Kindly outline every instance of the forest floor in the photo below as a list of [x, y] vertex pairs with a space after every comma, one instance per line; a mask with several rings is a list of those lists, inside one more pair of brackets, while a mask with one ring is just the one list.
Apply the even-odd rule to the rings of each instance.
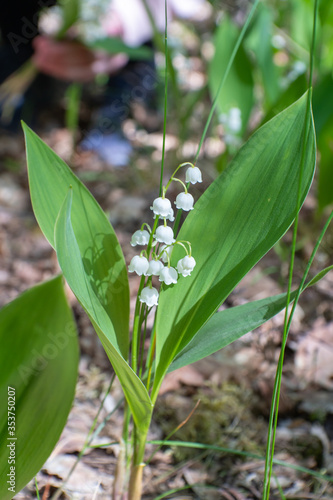
[[[209, 358], [171, 373], [166, 378], [157, 403], [149, 440], [162, 440], [180, 424], [184, 423], [171, 439], [224, 447], [225, 452], [166, 445], [156, 452], [144, 471], [144, 500], [153, 500], [173, 489], [163, 498], [203, 500], [256, 500], [261, 498], [265, 462], [252, 455], [264, 457], [272, 390], [281, 344], [284, 317], [282, 312], [256, 330]], [[333, 274], [328, 273], [319, 283], [302, 294], [290, 331], [284, 367], [275, 457], [280, 463], [274, 466], [271, 499], [333, 499], [333, 478]], [[112, 412], [123, 396], [116, 380], [106, 396], [112, 373], [112, 369], [92, 326], [69, 290], [68, 294], [78, 325], [81, 353], [76, 398], [66, 426], [54, 451], [36, 477], [41, 498], [47, 500], [63, 482], [81, 450], [101, 402], [105, 398], [99, 421], [105, 424], [93, 444], [103, 447], [88, 448], [66, 484], [61, 498], [103, 500], [109, 498], [119, 446], [111, 443], [120, 440], [122, 429], [122, 408]], [[117, 169], [104, 163], [94, 154], [76, 150], [73, 155], [71, 134], [61, 125], [52, 123], [39, 130], [41, 136], [72, 168], [91, 191], [108, 215], [115, 229], [128, 263], [135, 252], [130, 245], [131, 234], [145, 222], [151, 222], [150, 204], [157, 195], [162, 142], [161, 121], [159, 114], [146, 116], [144, 110], [137, 109], [134, 118], [124, 121], [124, 132], [136, 150], [128, 167]], [[23, 133], [0, 135], [0, 307], [28, 288], [59, 273], [56, 256], [36, 224], [29, 199]], [[286, 291], [288, 267], [288, 250], [292, 235], [288, 232], [281, 242], [272, 249], [231, 294], [223, 307], [230, 307]], [[311, 253], [322, 223], [316, 217], [315, 187], [310, 193], [301, 212], [295, 271], [295, 285], [299, 283], [305, 264]], [[176, 133], [167, 132], [166, 176], [182, 161], [190, 161], [194, 156], [205, 106], [197, 105], [184, 141], [180, 142]], [[216, 126], [206, 143], [198, 164], [204, 173], [204, 183], [195, 193], [196, 198], [217, 174], [215, 163], [224, 146]], [[333, 232], [330, 228], [319, 251], [312, 274], [332, 263]], [[34, 481], [14, 498], [18, 500], [36, 498]], [[132, 306], [138, 289], [138, 278], [130, 275]], [[140, 119], [153, 123], [154, 132], [148, 133], [139, 123]], [[308, 473], [303, 468], [332, 477], [330, 481]], [[192, 70], [201, 85], [204, 78], [194, 64]], [[147, 457], [157, 447], [148, 444]]]

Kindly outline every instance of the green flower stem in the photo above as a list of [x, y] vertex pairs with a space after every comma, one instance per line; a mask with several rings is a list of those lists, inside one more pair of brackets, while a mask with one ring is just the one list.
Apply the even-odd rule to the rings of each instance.
[[[142, 351], [140, 354], [140, 347], [144, 341], [145, 331], [144, 331], [142, 335], [142, 326], [144, 324], [146, 316], [146, 309], [147, 309], [145, 304], [142, 304], [140, 312], [139, 321], [139, 326], [138, 331], [140, 331], [141, 335], [138, 335], [137, 340], [137, 344], [136, 348], [137, 356], [138, 358], [140, 355], [140, 360], [137, 364], [139, 369], [139, 374], [140, 372], [141, 374], [141, 370], [140, 365], [141, 367]], [[148, 287], [151, 282], [151, 278], [147, 283]], [[140, 373], [139, 375], [140, 379], [141, 377]]]
[[151, 309], [145, 308], [144, 327], [143, 334], [141, 342], [140, 359], [140, 361], [139, 378], [142, 379], [143, 366], [144, 358], [144, 350], [146, 337], [147, 331], [147, 318], [149, 313]]
[[[132, 368], [136, 373], [138, 365], [137, 367], [138, 362], [137, 358], [138, 354], [138, 347], [140, 327], [141, 326], [140, 319], [141, 303], [139, 299], [140, 295], [145, 284], [145, 276], [142, 275], [137, 296], [135, 308], [133, 329], [132, 338], [132, 357], [131, 364]], [[158, 223], [159, 217], [157, 216], [154, 222], [154, 225], [151, 233], [146, 252], [148, 260], [150, 255], [152, 247], [153, 241], [153, 236], [156, 230]]]
[[[165, 195], [169, 187], [173, 180], [181, 182], [180, 180], [174, 177], [180, 168], [187, 165], [193, 167], [195, 166], [191, 163], [189, 162], [185, 162], [181, 164], [177, 166], [177, 167], [170, 178], [167, 184], [163, 189], [163, 195]], [[185, 186], [185, 184], [183, 183], [182, 184]], [[188, 185], [187, 188], [188, 190]]]
[[131, 364], [133, 371], [137, 372], [137, 365], [138, 347], [140, 327], [141, 323], [140, 319], [141, 315], [141, 303], [139, 299], [140, 295], [145, 284], [146, 277], [142, 275], [140, 282], [139, 288], [136, 301], [134, 319], [132, 338], [132, 353]]
[[188, 189], [184, 182], [179, 179], [175, 177], [171, 177], [171, 181], [175, 181], [181, 183], [184, 188], [186, 194]]
[[151, 232], [148, 244], [147, 249], [146, 251], [148, 260], [149, 260], [150, 255], [153, 243], [153, 237], [157, 228], [159, 219], [159, 216], [156, 216], [154, 223], [153, 228]]
[[[178, 240], [180, 241], [176, 241], [175, 245], [177, 244], [183, 247], [187, 255], [191, 257], [192, 249], [191, 250], [191, 245], [189, 241], [182, 241]], [[188, 249], [186, 248], [185, 243], [188, 245]]]
[[151, 229], [149, 225], [145, 222], [144, 222], [141, 227], [141, 231], [144, 230], [145, 226], [150, 234], [151, 233]]
[[153, 331], [151, 337], [146, 366], [148, 368], [147, 385], [146, 383], [147, 390], [149, 393], [151, 380], [154, 357], [156, 346], [156, 322], [155, 320]]
[[[165, 42], [164, 46], [165, 60], [165, 71], [164, 94], [164, 108], [163, 131], [162, 154], [160, 177], [159, 196], [162, 196], [162, 191], [164, 170], [165, 154], [166, 128], [167, 112], [168, 79], [169, 65], [170, 62], [170, 68], [173, 69], [172, 62], [169, 58], [168, 47], [167, 29], [168, 25], [167, 10], [167, 1], [165, 1]], [[149, 16], [149, 12], [147, 1], [143, 0], [145, 6]], [[152, 26], [155, 26], [153, 17], [151, 17]], [[158, 41], [160, 36], [157, 36]]]

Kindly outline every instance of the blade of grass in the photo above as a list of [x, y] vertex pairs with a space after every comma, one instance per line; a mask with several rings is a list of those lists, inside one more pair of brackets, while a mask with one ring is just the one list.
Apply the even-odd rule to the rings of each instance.
[[[156, 445], [169, 446], [185, 447], [189, 448], [209, 450], [224, 453], [231, 454], [248, 458], [264, 461], [265, 459], [264, 457], [254, 453], [246, 452], [240, 450], [236, 450], [225, 447], [200, 443], [177, 441], [156, 440], [152, 440], [147, 442], [147, 444], [152, 444]], [[286, 462], [278, 459], [274, 459], [273, 461], [275, 465], [279, 465], [296, 471], [302, 473], [304, 473], [323, 480], [333, 483], [333, 476], [322, 474], [316, 471], [297, 465]]]
[[[270, 482], [272, 473], [278, 414], [282, 375], [285, 349], [291, 322], [300, 294], [308, 272], [304, 273], [303, 278], [298, 290], [290, 315], [288, 316], [292, 285], [294, 264], [295, 258], [299, 215], [299, 211], [301, 206], [301, 190], [303, 173], [305, 161], [306, 141], [307, 128], [305, 124], [304, 130], [298, 187], [296, 214], [293, 230], [292, 245], [291, 253], [287, 295], [282, 344], [280, 354], [275, 380], [271, 406], [266, 452], [265, 471], [263, 493], [263, 500], [269, 500]], [[311, 111], [311, 103], [314, 60], [314, 52], [316, 33], [318, 6], [318, 0], [315, 0], [314, 8], [313, 29], [310, 57], [309, 90], [306, 117]], [[322, 233], [321, 238], [318, 239], [314, 252], [319, 245], [324, 233]], [[313, 257], [311, 261], [311, 266], [315, 253], [313, 253]], [[307, 269], [311, 269], [308, 265]]]
[[168, 491], [154, 498], [153, 500], [161, 500], [164, 498], [169, 497], [169, 495], [180, 492], [181, 491], [187, 490], [192, 488], [192, 485], [187, 485], [179, 488], [175, 488]]
[[286, 498], [283, 492], [282, 488], [278, 479], [278, 477], [274, 473], [273, 471], [273, 476], [276, 483], [277, 488], [279, 492], [280, 496], [282, 500], [286, 500]]
[[39, 490], [38, 487], [37, 479], [35, 476], [34, 480], [35, 484], [36, 494], [37, 500], [40, 500]]
[[[305, 271], [295, 297], [294, 301], [288, 320], [286, 328], [287, 328], [287, 335], [283, 337], [283, 343], [282, 341], [281, 351], [278, 363], [277, 371], [282, 374], [283, 362], [283, 354], [286, 346], [287, 338], [290, 328], [293, 316], [302, 290], [314, 259], [319, 247], [326, 232], [333, 218], [333, 209], [324, 226], [323, 230], [318, 238], [315, 246], [309, 260]], [[278, 408], [278, 393], [280, 389], [281, 385], [281, 377], [276, 376], [273, 390], [272, 403], [276, 401], [276, 408]], [[273, 411], [270, 417], [269, 426], [269, 437], [273, 421]], [[273, 442], [275, 441], [276, 431], [276, 426], [272, 437]], [[271, 455], [270, 460], [273, 464], [274, 463]], [[277, 412], [276, 417], [277, 419]], [[267, 461], [267, 454], [266, 459]]]

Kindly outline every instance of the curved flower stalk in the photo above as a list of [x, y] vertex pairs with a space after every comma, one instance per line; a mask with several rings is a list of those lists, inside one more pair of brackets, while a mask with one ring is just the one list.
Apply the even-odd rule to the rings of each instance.
[[[131, 246], [143, 245], [148, 247], [138, 255], [133, 257], [128, 268], [129, 272], [133, 272], [144, 278], [141, 284], [138, 294], [138, 302], [150, 308], [158, 305], [158, 290], [152, 286], [153, 276], [166, 286], [175, 285], [180, 275], [184, 277], [190, 276], [196, 264], [195, 260], [191, 254], [191, 246], [190, 242], [177, 241], [173, 228], [167, 225], [167, 219], [170, 223], [175, 220], [171, 202], [166, 195], [172, 181], [176, 181], [182, 184], [184, 191], [178, 194], [175, 201], [176, 209], [190, 212], [194, 209], [194, 199], [183, 182], [174, 176], [181, 167], [190, 165], [186, 172], [185, 179], [192, 184], [203, 181], [200, 169], [189, 163], [184, 163], [178, 166], [168, 183], [163, 189], [162, 195], [154, 200], [150, 208], [153, 212], [155, 221], [153, 231], [145, 222], [140, 229], [134, 232], [131, 239]], [[186, 255], [178, 261], [176, 268], [171, 266], [171, 255], [175, 245], [182, 245]], [[163, 225], [158, 225], [159, 218], [164, 220]], [[136, 311], [139, 316], [140, 307], [137, 307]], [[148, 230], [144, 229], [145, 225]]]

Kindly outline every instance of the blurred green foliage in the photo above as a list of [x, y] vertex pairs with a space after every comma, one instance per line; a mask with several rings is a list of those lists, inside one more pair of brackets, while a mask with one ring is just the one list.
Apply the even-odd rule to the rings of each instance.
[[[270, 0], [264, 4], [260, 4], [239, 51], [232, 72], [218, 100], [218, 119], [223, 126], [226, 149], [216, 162], [219, 171], [223, 170], [231, 158], [252, 130], [269, 120], [302, 95], [308, 86], [308, 72], [313, 24], [313, 0], [292, 0], [285, 2]], [[319, 212], [333, 202], [333, 84], [332, 76], [333, 60], [333, 2], [329, 0], [321, 0], [316, 38], [314, 73], [313, 109], [317, 137], [319, 170], [317, 188], [318, 206]], [[208, 76], [211, 99], [215, 97], [218, 84], [225, 68], [225, 60], [230, 56], [230, 49], [241, 28], [239, 21], [239, 10], [232, 16], [225, 13], [225, 7], [214, 2], [215, 16], [220, 20], [215, 32], [214, 39], [215, 54], [209, 66]]]

